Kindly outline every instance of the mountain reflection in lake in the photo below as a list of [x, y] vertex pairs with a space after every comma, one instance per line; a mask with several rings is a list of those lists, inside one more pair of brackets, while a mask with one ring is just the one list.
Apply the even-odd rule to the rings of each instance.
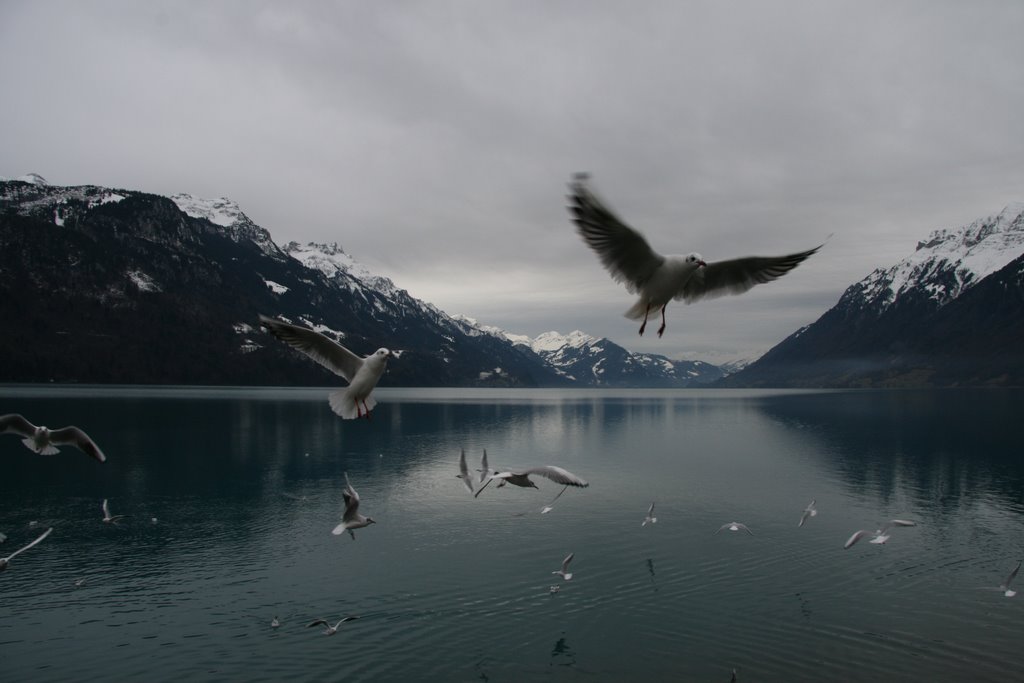
[[[0, 654], [5, 680], [107, 679], [453, 681], [461, 680], [726, 681], [734, 667], [741, 681], [1002, 681], [1020, 678], [1024, 603], [995, 591], [1024, 549], [1024, 466], [1015, 429], [1024, 392], [1005, 390], [790, 392], [744, 391], [378, 390], [380, 403], [369, 421], [343, 422], [330, 412], [323, 389], [14, 387], [0, 387], [0, 413], [19, 412], [38, 424], [84, 427], [109, 456], [102, 466], [69, 448], [54, 457], [35, 456], [11, 436], [0, 436], [0, 531], [8, 536], [0, 555], [8, 555], [50, 524], [54, 533], [0, 573]], [[492, 486], [475, 500], [456, 477], [462, 447], [473, 471], [485, 447], [495, 469], [557, 464], [590, 481], [589, 489], [568, 489], [549, 515], [539, 511], [562, 487], [538, 478], [539, 490]], [[378, 524], [356, 531], [356, 541], [329, 533], [341, 518], [343, 471]], [[895, 529], [888, 544], [841, 548], [848, 535], [898, 516], [919, 526]], [[331, 638], [304, 625], [320, 616], [333, 621], [358, 614]], [[120, 526], [102, 524], [101, 499], [126, 518]], [[731, 520], [743, 521], [755, 535], [713, 532]], [[574, 551], [572, 582], [550, 575]], [[813, 497], [821, 513], [797, 528], [802, 510]], [[656, 501], [658, 524], [640, 527], [651, 501]]]

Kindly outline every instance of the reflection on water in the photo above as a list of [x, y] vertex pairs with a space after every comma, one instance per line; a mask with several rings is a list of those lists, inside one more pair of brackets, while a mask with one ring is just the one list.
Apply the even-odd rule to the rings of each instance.
[[[329, 411], [324, 390], [85, 387], [0, 387], [0, 413], [19, 412], [38, 424], [83, 426], [109, 455], [103, 467], [70, 448], [54, 457], [35, 456], [10, 436], [0, 436], [0, 532], [8, 534], [1, 555], [39, 535], [29, 522], [56, 527], [50, 539], [20, 556], [0, 576], [0, 658], [6, 679], [279, 680], [283, 678], [366, 680], [726, 680], [734, 667], [744, 681], [901, 681], [1014, 680], [1024, 660], [1019, 651], [1024, 603], [993, 590], [1018, 560], [1024, 537], [1024, 467], [1015, 430], [1023, 393], [1014, 391], [891, 392], [382, 390], [372, 421], [342, 422]], [[475, 500], [455, 476], [462, 447], [474, 467], [485, 447], [495, 469], [557, 464], [589, 480], [590, 488], [568, 490], [549, 514], [539, 514], [562, 487], [541, 478], [538, 489], [494, 488]], [[342, 473], [347, 471], [367, 513], [379, 522], [351, 538], [329, 534], [340, 518]], [[919, 526], [898, 530], [886, 545], [841, 546], [851, 532], [896, 517], [912, 518]], [[328, 639], [305, 623], [348, 614], [362, 616]], [[574, 578], [553, 595], [551, 572], [572, 551]], [[128, 518], [119, 526], [102, 524], [101, 499]], [[757, 535], [713, 533], [731, 519], [742, 521]], [[821, 513], [798, 528], [801, 511], [813, 497]], [[658, 524], [640, 527], [651, 500], [657, 501]]]

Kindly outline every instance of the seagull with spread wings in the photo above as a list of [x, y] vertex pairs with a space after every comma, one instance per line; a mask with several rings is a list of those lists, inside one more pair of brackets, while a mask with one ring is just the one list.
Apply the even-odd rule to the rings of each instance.
[[354, 541], [355, 539], [354, 529], [366, 527], [377, 522], [371, 517], [364, 516], [358, 512], [360, 501], [359, 495], [352, 486], [346, 473], [344, 474], [345, 480], [345, 488], [343, 492], [343, 498], [345, 505], [342, 522], [335, 527], [332, 531], [332, 535], [340, 535], [347, 530]]
[[106, 462], [106, 457], [92, 439], [83, 431], [77, 427], [72, 426], [51, 430], [44, 426], [36, 426], [31, 423], [20, 414], [7, 414], [0, 417], [0, 434], [11, 433], [23, 437], [22, 442], [26, 447], [35, 452], [44, 455], [52, 455], [59, 452], [57, 446], [70, 445], [77, 448], [101, 463]]
[[820, 249], [822, 245], [805, 251], [774, 257], [751, 256], [708, 263], [696, 252], [683, 255], [663, 255], [653, 250], [643, 235], [625, 223], [588, 188], [588, 174], [577, 174], [571, 183], [570, 209], [579, 234], [590, 248], [595, 251], [602, 263], [616, 281], [623, 282], [630, 293], [638, 294], [639, 298], [625, 314], [628, 319], [643, 320], [639, 333], [644, 333], [650, 312], [661, 310], [661, 325], [656, 334], [661, 337], [666, 327], [665, 308], [672, 299], [681, 300], [688, 304], [702, 299], [746, 292], [756, 285], [772, 281], [787, 273]]
[[363, 359], [343, 346], [314, 330], [260, 315], [260, 323], [274, 335], [349, 382], [348, 386], [331, 393], [328, 399], [332, 410], [344, 419], [368, 418], [376, 402], [371, 393], [386, 369], [388, 359], [395, 354], [385, 348], [381, 348]]
[[44, 533], [35, 539], [35, 540], [6, 557], [0, 559], [0, 571], [7, 569], [8, 566], [13, 558], [19, 554], [33, 547], [42, 541], [52, 532], [53, 528], [52, 527], [47, 529]]

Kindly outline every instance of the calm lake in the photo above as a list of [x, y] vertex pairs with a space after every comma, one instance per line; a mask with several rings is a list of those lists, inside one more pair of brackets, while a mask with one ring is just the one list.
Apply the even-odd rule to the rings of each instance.
[[[52, 525], [52, 534], [0, 572], [0, 678], [6, 681], [128, 680], [491, 681], [728, 681], [734, 668], [739, 681], [1010, 681], [1024, 677], [1024, 595], [1009, 599], [996, 589], [1024, 555], [1024, 465], [1020, 434], [1024, 391], [1005, 390], [786, 392], [727, 390], [592, 391], [582, 390], [378, 390], [373, 420], [341, 421], [326, 405], [327, 389], [247, 389], [0, 386], [0, 409], [52, 427], [74, 424], [89, 432], [109, 457], [103, 466], [68, 446], [57, 456], [35, 456], [12, 435], [0, 436], [0, 556], [6, 556]], [[538, 489], [490, 486], [475, 500], [455, 476], [462, 448], [474, 469], [486, 447], [492, 468], [560, 465], [590, 482], [589, 489], [567, 489], [547, 515], [539, 512], [563, 487], [538, 477]], [[355, 531], [356, 539], [330, 534], [341, 518], [343, 475], [346, 470], [375, 525]], [[843, 546], [849, 535], [895, 518], [916, 521], [917, 527], [896, 528], [887, 544]], [[331, 638], [305, 624], [320, 617], [333, 620], [358, 614]], [[117, 526], [101, 523], [103, 498], [125, 519]], [[572, 551], [572, 581], [551, 574]], [[821, 512], [798, 529], [801, 512], [812, 498]], [[715, 530], [733, 520], [745, 523], [754, 534]], [[652, 500], [658, 523], [640, 527]]]

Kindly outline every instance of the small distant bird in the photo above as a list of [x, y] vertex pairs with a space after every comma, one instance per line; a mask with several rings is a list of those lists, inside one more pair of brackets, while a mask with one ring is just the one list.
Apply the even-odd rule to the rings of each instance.
[[308, 624], [307, 623], [307, 628], [319, 625], [323, 625], [326, 627], [323, 633], [329, 636], [335, 634], [342, 623], [360, 618], [357, 616], [348, 616], [341, 619], [332, 626], [329, 622], [322, 618], [316, 620]]
[[871, 532], [867, 530], [858, 530], [851, 535], [844, 545], [844, 549], [848, 549], [865, 536], [875, 536], [869, 542], [873, 544], [883, 544], [887, 542], [892, 535], [885, 533], [896, 526], [908, 527], [917, 525], [912, 521], [893, 519], [886, 523], [881, 528]]
[[1011, 583], [1018, 573], [1020, 569], [1022, 562], [1019, 560], [1016, 566], [999, 587], [1006, 597], [1013, 597], [1018, 593], [1010, 588]]
[[532, 475], [542, 476], [564, 486], [587, 487], [589, 483], [572, 473], [560, 467], [547, 465], [516, 471], [495, 472], [487, 478], [483, 485], [479, 487], [474, 495], [478, 497], [480, 493], [492, 480], [498, 480], [497, 487], [501, 487], [508, 483], [516, 486], [538, 488], [534, 482], [528, 478]]
[[560, 569], [552, 572], [555, 575], [560, 575], [566, 581], [573, 579], [573, 573], [568, 571], [568, 567], [574, 556], [574, 553], [570, 553], [563, 561]]
[[778, 257], [748, 257], [708, 263], [697, 253], [682, 255], [663, 255], [654, 251], [643, 236], [620, 219], [588, 188], [588, 174], [576, 174], [571, 184], [570, 209], [579, 234], [590, 248], [595, 251], [602, 263], [616, 281], [623, 282], [630, 293], [639, 294], [639, 298], [625, 314], [628, 319], [643, 320], [639, 332], [643, 336], [650, 312], [661, 310], [661, 325], [657, 333], [660, 338], [666, 327], [665, 308], [672, 299], [681, 300], [688, 304], [702, 299], [745, 292], [757, 285], [777, 279], [817, 252], [821, 247]]
[[39, 454], [46, 455], [52, 455], [59, 452], [57, 446], [70, 445], [77, 448], [101, 463], [106, 462], [106, 457], [92, 439], [83, 431], [77, 427], [70, 426], [59, 429], [51, 430], [44, 426], [35, 426], [19, 414], [7, 414], [0, 417], [0, 434], [12, 433], [24, 437], [21, 442], [29, 449]]
[[0, 534], [0, 543], [2, 543], [6, 541], [7, 537], [5, 534], [1, 533]]
[[365, 527], [376, 522], [373, 518], [361, 515], [358, 511], [360, 500], [359, 495], [351, 485], [346, 471], [344, 475], [345, 479], [345, 489], [343, 492], [343, 497], [345, 505], [345, 509], [342, 522], [332, 530], [332, 535], [339, 535], [343, 533], [347, 530], [354, 541], [355, 539], [354, 529]]
[[460, 473], [456, 477], [462, 480], [464, 484], [470, 493], [474, 493], [474, 488], [472, 478], [469, 473], [466, 461], [464, 448], [460, 453], [459, 467]]
[[657, 522], [657, 517], [653, 516], [655, 504], [656, 503], [652, 502], [648, 510], [645, 518], [642, 523], [642, 527], [645, 527], [649, 524], [653, 524]]
[[752, 531], [748, 528], [745, 524], [734, 521], [723, 525], [714, 533], [717, 534], [724, 530], [728, 530], [734, 532], [742, 530], [747, 532], [748, 534], [753, 535]]
[[154, 517], [152, 517], [151, 520], [151, 524], [155, 525], [158, 524], [158, 518]]
[[737, 683], [737, 674], [736, 669], [732, 669], [731, 677], [730, 679], [730, 683]]
[[560, 591], [560, 586], [556, 585], [551, 585], [549, 588], [549, 593], [553, 594], [556, 593]]
[[270, 623], [271, 628], [275, 629], [279, 627], [280, 623], [277, 616], [275, 616]]
[[5, 558], [0, 558], [0, 571], [6, 570], [12, 559], [19, 554], [38, 544], [48, 536], [52, 532], [53, 528], [51, 527], [29, 544], [21, 548]]
[[87, 579], [87, 578], [83, 577], [75, 580], [74, 585], [76, 588], [81, 587], [86, 583]]
[[110, 524], [108, 523], [116, 524], [118, 520], [123, 518], [125, 515], [116, 515], [112, 516], [109, 509], [108, 500], [104, 498], [102, 505], [103, 517], [102, 522]]
[[808, 518], [816, 516], [818, 512], [815, 506], [816, 501], [813, 498], [804, 510], [799, 520], [798, 527], [802, 527]]
[[371, 393], [386, 369], [388, 358], [393, 355], [387, 348], [381, 348], [369, 356], [361, 358], [346, 348], [316, 331], [261, 315], [259, 322], [274, 335], [349, 382], [348, 386], [331, 393], [328, 398], [332, 410], [344, 419], [368, 418], [376, 403]]

